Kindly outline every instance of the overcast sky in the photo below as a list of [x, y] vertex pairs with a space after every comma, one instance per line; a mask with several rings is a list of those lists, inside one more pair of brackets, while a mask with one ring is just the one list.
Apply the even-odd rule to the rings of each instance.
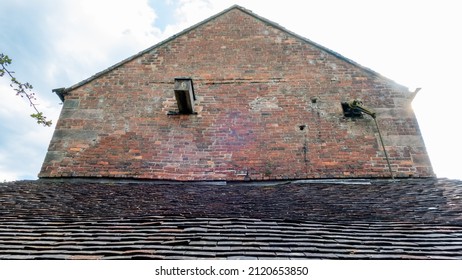
[[[462, 43], [460, 32], [462, 21], [458, 1], [412, 1], [398, 0], [376, 1], [337, 0], [299, 1], [292, 0], [276, 1], [246, 0], [128, 0], [124, 1], [104, 0], [0, 0], [0, 52], [7, 54], [13, 59], [12, 68], [20, 81], [26, 81], [34, 85], [38, 98], [39, 109], [56, 124], [61, 107], [59, 98], [51, 92], [54, 88], [68, 87], [213, 15], [235, 4], [240, 5], [298, 34], [337, 52], [413, 90], [417, 87], [422, 88], [412, 105], [416, 113], [433, 166], [437, 176], [462, 179], [461, 111], [462, 91], [459, 85], [462, 63]], [[14, 95], [4, 77], [0, 81], [0, 180], [36, 179], [47, 150], [54, 128], [45, 128], [38, 125], [29, 116], [33, 111], [24, 100]]]

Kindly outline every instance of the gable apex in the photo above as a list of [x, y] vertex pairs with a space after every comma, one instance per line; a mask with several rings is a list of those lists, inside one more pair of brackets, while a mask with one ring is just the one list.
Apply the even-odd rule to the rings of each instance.
[[64, 97], [66, 93], [77, 88], [82, 86], [119, 67], [147, 53], [168, 43], [181, 36], [186, 34], [195, 29], [233, 10], [237, 9], [248, 14], [252, 15], [252, 12], [238, 5], [234, 5], [229, 8], [204, 20], [185, 29], [152, 46], [133, 55], [103, 70], [82, 81], [67, 88], [61, 88], [51, 90], [59, 96], [62, 101], [64, 101]]
[[97, 73], [86, 79], [67, 88], [52, 89], [60, 98], [63, 102], [65, 96], [68, 92], [80, 87], [121, 66], [174, 40], [179, 37], [180, 37], [201, 26], [234, 10], [238, 10], [254, 18], [263, 22], [268, 25], [319, 49], [364, 71], [369, 74], [386, 80], [392, 83], [397, 84], [397, 83], [385, 77], [371, 69], [361, 65], [358, 63], [338, 53], [315, 42], [293, 32], [272, 21], [258, 15], [250, 10], [238, 5], [234, 5], [180, 32], [173, 35], [166, 39], [115, 64]]

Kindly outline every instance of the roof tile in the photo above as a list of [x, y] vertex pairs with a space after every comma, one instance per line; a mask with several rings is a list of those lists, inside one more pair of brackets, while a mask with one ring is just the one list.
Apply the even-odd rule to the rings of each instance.
[[[295, 183], [272, 187], [272, 192], [259, 192], [264, 185], [235, 185], [231, 188], [185, 183], [181, 186], [145, 183], [135, 184], [114, 184], [48, 181], [28, 181], [0, 184], [0, 244], [0, 259], [203, 259], [207, 258], [254, 259], [282, 259], [303, 258], [326, 259], [462, 259], [462, 184], [458, 181], [435, 179], [412, 179], [394, 181], [372, 180], [370, 185], [338, 185], [315, 183]], [[108, 191], [121, 197], [118, 203], [106, 199]], [[124, 207], [130, 203], [138, 207]], [[213, 198], [216, 203], [205, 203]]]

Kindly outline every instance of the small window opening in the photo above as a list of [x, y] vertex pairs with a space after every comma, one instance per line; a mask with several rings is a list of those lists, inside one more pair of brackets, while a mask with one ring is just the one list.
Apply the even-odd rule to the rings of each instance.
[[195, 114], [194, 107], [194, 102], [196, 99], [194, 91], [193, 82], [191, 78], [175, 78], [174, 89], [175, 96], [177, 103], [179, 109], [178, 114]]

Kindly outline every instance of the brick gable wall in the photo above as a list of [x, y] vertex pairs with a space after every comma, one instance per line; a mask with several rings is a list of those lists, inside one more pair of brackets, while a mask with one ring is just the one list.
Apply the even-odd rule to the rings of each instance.
[[[39, 176], [44, 177], [111, 177], [186, 180], [243, 180], [247, 175], [254, 180], [269, 179], [355, 177], [388, 177], [389, 173], [374, 122], [370, 117], [353, 120], [343, 117], [341, 102], [360, 98], [366, 106], [376, 111], [395, 175], [421, 177], [434, 176], [415, 117], [410, 107], [411, 95], [407, 89], [288, 33], [239, 9], [233, 9], [163, 44], [68, 92], [48, 153]], [[195, 103], [196, 115], [168, 115], [169, 111], [178, 110], [173, 91], [174, 77], [188, 76], [192, 78], [197, 99]]]

